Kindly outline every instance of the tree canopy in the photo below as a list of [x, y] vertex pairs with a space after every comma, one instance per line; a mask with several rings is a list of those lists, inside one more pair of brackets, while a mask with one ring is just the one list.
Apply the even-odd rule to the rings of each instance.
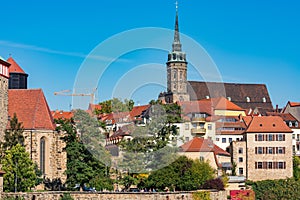
[[[78, 110], [74, 114], [74, 120], [59, 120], [60, 125], [58, 129], [65, 132], [66, 136], [63, 138], [66, 142], [67, 160], [67, 169], [65, 172], [67, 175], [67, 180], [66, 182], [69, 189], [73, 189], [78, 183], [82, 188], [84, 185], [89, 186], [96, 187], [96, 190], [111, 189], [112, 187], [112, 182], [107, 171], [108, 167], [103, 163], [99, 161], [96, 157], [100, 155], [98, 151], [99, 149], [104, 152], [105, 151], [100, 142], [95, 140], [94, 139], [101, 138], [99, 128], [94, 120], [90, 118], [86, 112]], [[79, 135], [77, 130], [79, 130]], [[93, 140], [94, 135], [95, 137]]]
[[18, 191], [18, 192], [22, 191], [23, 192], [31, 190], [29, 189], [35, 186], [37, 182], [36, 181], [37, 179], [35, 171], [35, 166], [31, 159], [30, 159], [29, 155], [30, 154], [25, 151], [25, 147], [24, 147], [19, 144], [14, 145], [16, 146], [11, 147], [11, 149], [6, 151], [3, 159], [1, 160], [2, 168], [6, 173], [5, 175], [4, 173], [4, 191], [9, 192], [14, 192]]
[[101, 109], [100, 110], [96, 110], [96, 114], [108, 114], [114, 112], [124, 112], [133, 110], [134, 102], [135, 101], [126, 99], [123, 102], [121, 99], [117, 98], [112, 98], [114, 99], [104, 101], [99, 103], [99, 104], [101, 107]]
[[24, 137], [23, 135], [24, 129], [22, 125], [23, 124], [18, 121], [18, 119], [15, 112], [13, 118], [10, 119], [9, 124], [9, 129], [6, 129], [3, 142], [1, 142], [1, 148], [2, 152], [6, 152], [5, 151], [10, 149], [14, 146], [18, 144], [24, 146]]
[[150, 188], [156, 188], [163, 191], [166, 187], [170, 189], [181, 190], [187, 191], [200, 189], [201, 187], [206, 181], [214, 178], [214, 171], [207, 162], [196, 160], [191, 160], [184, 156], [180, 156], [176, 161], [169, 165], [163, 168], [153, 172], [150, 175], [145, 181], [145, 187]]

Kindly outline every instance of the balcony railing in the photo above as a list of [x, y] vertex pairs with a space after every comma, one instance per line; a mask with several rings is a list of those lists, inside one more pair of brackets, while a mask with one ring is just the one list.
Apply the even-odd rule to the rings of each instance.
[[204, 135], [206, 133], [206, 129], [204, 128], [192, 128], [191, 131], [192, 134], [199, 135]]
[[192, 123], [205, 123], [206, 121], [206, 119], [202, 117], [198, 118], [192, 118]]

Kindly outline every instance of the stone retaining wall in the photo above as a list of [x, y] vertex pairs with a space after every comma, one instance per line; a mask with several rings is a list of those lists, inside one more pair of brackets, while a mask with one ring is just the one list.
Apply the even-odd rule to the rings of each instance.
[[[165, 199], [174, 200], [192, 200], [192, 192], [183, 192], [161, 193], [107, 193], [103, 193], [97, 192], [93, 193], [89, 192], [65, 192], [70, 193], [74, 200], [167, 200]], [[0, 199], [7, 197], [20, 197], [25, 200], [60, 200], [60, 198], [64, 192], [31, 192], [29, 193], [2, 193]], [[227, 200], [226, 191], [218, 191], [220, 192], [211, 191], [210, 196], [212, 200]]]

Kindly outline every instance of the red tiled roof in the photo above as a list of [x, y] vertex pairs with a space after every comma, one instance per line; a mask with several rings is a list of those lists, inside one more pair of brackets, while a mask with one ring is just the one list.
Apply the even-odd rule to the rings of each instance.
[[291, 107], [296, 107], [300, 106], [300, 103], [298, 102], [289, 102], [289, 103]]
[[271, 112], [267, 112], [267, 114], [266, 112], [267, 116], [277, 116], [281, 117], [284, 121], [298, 121], [293, 115], [289, 113], [285, 113]]
[[[292, 131], [286, 124], [281, 117], [277, 116], [254, 116], [249, 124], [247, 129], [246, 132], [249, 133], [260, 133], [260, 132], [264, 133], [268, 132], [275, 133], [279, 132], [282, 133], [292, 133]], [[245, 116], [244, 119], [246, 118]]]
[[51, 112], [53, 119], [69, 119], [73, 118], [74, 114], [71, 112], [60, 111], [56, 110], [57, 111], [51, 111]]
[[213, 115], [213, 111], [216, 110], [229, 110], [240, 111], [244, 111], [246, 110], [242, 108], [223, 97], [218, 97], [220, 98], [205, 99], [194, 101], [178, 102], [178, 105], [180, 105], [182, 109], [182, 112], [185, 114], [196, 112], [206, 113], [210, 115]]
[[53, 121], [53, 118], [42, 90], [40, 89], [14, 89], [12, 90], [8, 90], [8, 113], [10, 117], [13, 117], [14, 113], [16, 113], [18, 120], [23, 123], [23, 127], [26, 129], [38, 129], [51, 130], [55, 130], [55, 125]]
[[150, 106], [151, 105], [144, 105], [140, 106], [134, 106], [132, 110], [130, 112], [130, 116], [133, 118], [139, 116], [143, 113], [143, 111], [147, 110]]
[[230, 156], [230, 154], [214, 144], [212, 140], [210, 140], [202, 138], [195, 137], [190, 141], [183, 144], [180, 148], [183, 152], [213, 152], [217, 155], [223, 155]]
[[11, 64], [11, 66], [9, 68], [9, 73], [21, 73], [26, 74], [23, 70], [16, 62], [12, 57], [9, 57], [7, 61], [7, 62]]

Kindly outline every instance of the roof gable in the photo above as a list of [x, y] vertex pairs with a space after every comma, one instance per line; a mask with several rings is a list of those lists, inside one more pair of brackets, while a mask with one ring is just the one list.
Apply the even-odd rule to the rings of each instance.
[[44, 95], [41, 89], [14, 89], [8, 91], [8, 114], [12, 117], [16, 112], [19, 121], [23, 123], [23, 127], [26, 129], [38, 129], [51, 130], [55, 130], [55, 125], [53, 121], [52, 115]]
[[247, 129], [246, 132], [249, 133], [264, 133], [268, 132], [273, 133], [291, 133], [293, 132], [286, 124], [281, 117], [277, 116], [254, 116], [249, 124]]
[[212, 152], [217, 155], [225, 155], [229, 156], [230, 154], [214, 144], [212, 140], [201, 138], [195, 137], [190, 141], [183, 144], [180, 148], [183, 152]]
[[9, 69], [9, 73], [19, 73], [26, 74], [24, 71], [16, 62], [12, 57], [9, 57], [7, 61], [7, 62], [11, 64], [10, 68]]

